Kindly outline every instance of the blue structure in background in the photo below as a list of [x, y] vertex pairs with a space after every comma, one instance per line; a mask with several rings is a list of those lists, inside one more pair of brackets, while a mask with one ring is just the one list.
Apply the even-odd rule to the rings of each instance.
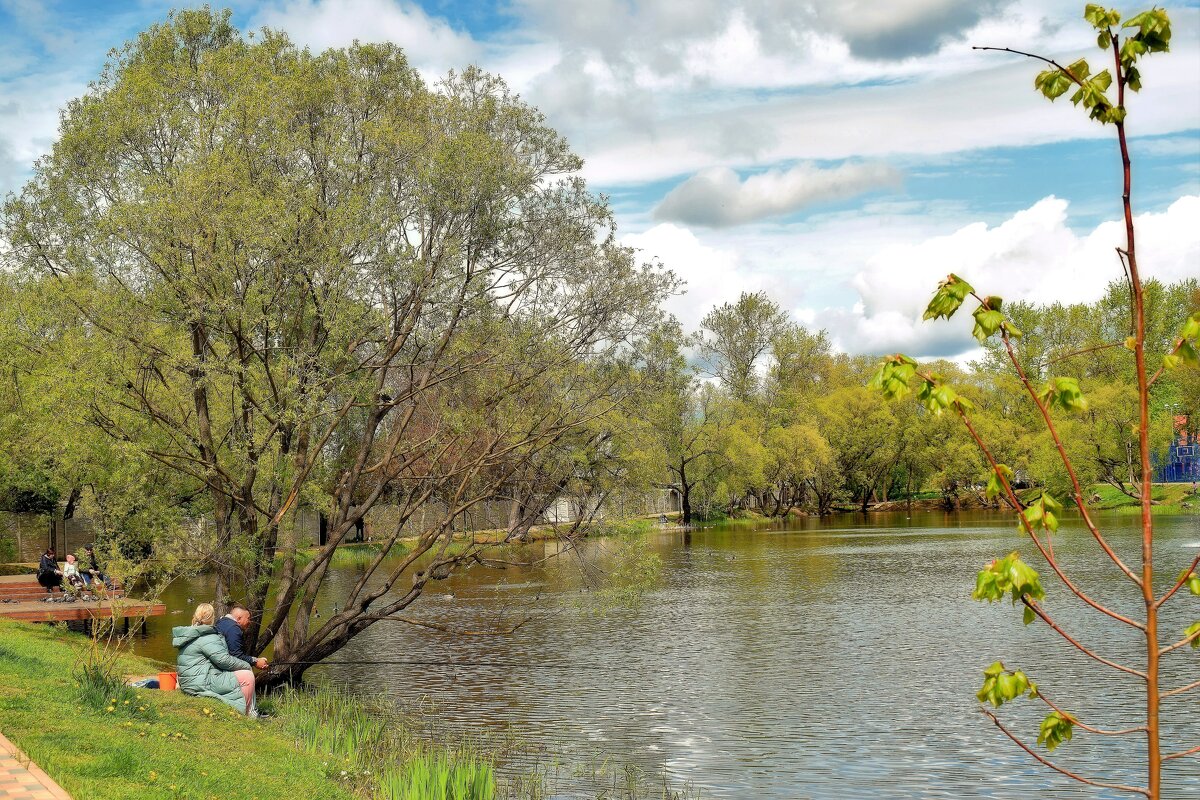
[[1164, 461], [1157, 465], [1155, 480], [1159, 482], [1189, 482], [1200, 481], [1200, 434], [1193, 431], [1189, 433], [1188, 416], [1176, 416], [1175, 421], [1175, 438]]

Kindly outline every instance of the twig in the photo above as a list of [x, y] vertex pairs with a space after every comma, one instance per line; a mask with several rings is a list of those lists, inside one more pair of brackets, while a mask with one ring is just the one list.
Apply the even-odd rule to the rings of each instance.
[[1173, 596], [1187, 581], [1188, 576], [1194, 572], [1200, 564], [1200, 553], [1198, 553], [1189, 566], [1182, 574], [1180, 578], [1176, 581], [1174, 585], [1164, 596], [1154, 603], [1154, 608], [1159, 608]]
[[1008, 332], [1002, 330], [1001, 334], [1007, 353], [1028, 393], [1037, 406], [1051, 435], [1064, 466], [1072, 483], [1074, 501], [1087, 527], [1104, 552], [1130, 580], [1140, 587], [1143, 582], [1117, 555], [1108, 544], [1092, 520], [1084, 504], [1081, 485], [1073, 465], [1063, 445], [1048, 409], [1038, 396], [1016, 356]]
[[1097, 654], [1081, 644], [1052, 620], [1036, 602], [1023, 595], [1021, 599], [1023, 603], [1048, 625], [1081, 652], [1099, 662], [1114, 669], [1142, 678], [1143, 680], [1147, 679], [1147, 674], [1141, 671], [1116, 663]]
[[1069, 719], [1073, 724], [1091, 733], [1099, 735], [1114, 736], [1148, 731], [1147, 726], [1138, 726], [1117, 730], [1106, 730], [1087, 725], [1081, 721], [1073, 714], [1064, 710], [1048, 699], [1039, 686], [1037, 695], [1044, 703], [1065, 718]]
[[1164, 761], [1196, 754], [1200, 754], [1200, 744], [1187, 750], [1171, 753], [1163, 756], [1162, 759]]
[[[1064, 574], [1052, 555], [1047, 550], [1035, 533], [1025, 515], [1018, 510], [1018, 516], [1023, 527], [1054, 572], [1068, 589], [1087, 604], [1110, 617], [1140, 630], [1146, 630], [1144, 625], [1109, 609], [1092, 599], [1084, 593]], [[981, 449], [1001, 483], [1011, 502], [1018, 509], [1022, 508], [1007, 479], [1000, 470], [995, 459], [961, 407], [956, 406], [957, 411], [971, 435]]]
[[1098, 345], [1074, 351], [1046, 360], [1039, 365], [1042, 367], [1046, 367], [1074, 357], [1116, 347], [1121, 347], [1125, 344], [1122, 342], [1112, 342], [1104, 344]]
[[510, 635], [530, 621], [533, 617], [526, 617], [509, 628], [486, 631], [455, 629], [445, 625], [392, 614], [394, 615], [364, 616], [359, 616], [358, 619], [377, 621], [398, 621], [416, 626], [453, 634], [467, 636], [499, 636]]
[[1169, 697], [1179, 695], [1200, 687], [1200, 680], [1176, 689], [1168, 691], [1159, 695], [1160, 700]]
[[1200, 629], [1189, 636], [1158, 651], [1160, 656], [1193, 642], [1200, 638]]
[[1149, 792], [1144, 788], [1104, 782], [1087, 778], [1054, 764], [1039, 754], [1019, 739], [1003, 725], [995, 715], [986, 709], [982, 708], [979, 710], [986, 716], [1010, 739], [1034, 758], [1047, 767], [1079, 782], [1093, 786], [1140, 794], [1149, 798]]

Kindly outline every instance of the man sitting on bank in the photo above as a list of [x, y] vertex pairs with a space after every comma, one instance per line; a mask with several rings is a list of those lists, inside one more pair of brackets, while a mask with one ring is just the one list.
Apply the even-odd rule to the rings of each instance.
[[250, 622], [250, 614], [246, 607], [238, 603], [234, 603], [230, 606], [227, 614], [215, 623], [215, 629], [225, 638], [230, 655], [252, 664], [259, 669], [265, 669], [268, 665], [267, 659], [261, 657], [255, 658], [244, 651], [244, 632]]

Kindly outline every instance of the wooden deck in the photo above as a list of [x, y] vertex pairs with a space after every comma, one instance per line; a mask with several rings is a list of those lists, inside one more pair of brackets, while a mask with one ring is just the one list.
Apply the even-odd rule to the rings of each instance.
[[[166, 614], [166, 605], [131, 598], [126, 600], [121, 591], [110, 592], [106, 599], [69, 602], [45, 602], [48, 593], [31, 575], [0, 576], [0, 616], [25, 621], [42, 622], [118, 618], [137, 616], [157, 616]], [[60, 598], [63, 593], [56, 591], [53, 596]]]

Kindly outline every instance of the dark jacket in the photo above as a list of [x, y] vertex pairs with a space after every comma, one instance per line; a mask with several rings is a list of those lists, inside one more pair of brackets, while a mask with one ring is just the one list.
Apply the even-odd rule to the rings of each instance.
[[229, 653], [233, 657], [254, 664], [255, 658], [244, 651], [244, 638], [243, 631], [233, 619], [226, 616], [217, 620], [214, 627], [225, 639]]
[[57, 560], [51, 557], [44, 552], [39, 560], [38, 575], [49, 574], [54, 574], [59, 572], [59, 566]]

